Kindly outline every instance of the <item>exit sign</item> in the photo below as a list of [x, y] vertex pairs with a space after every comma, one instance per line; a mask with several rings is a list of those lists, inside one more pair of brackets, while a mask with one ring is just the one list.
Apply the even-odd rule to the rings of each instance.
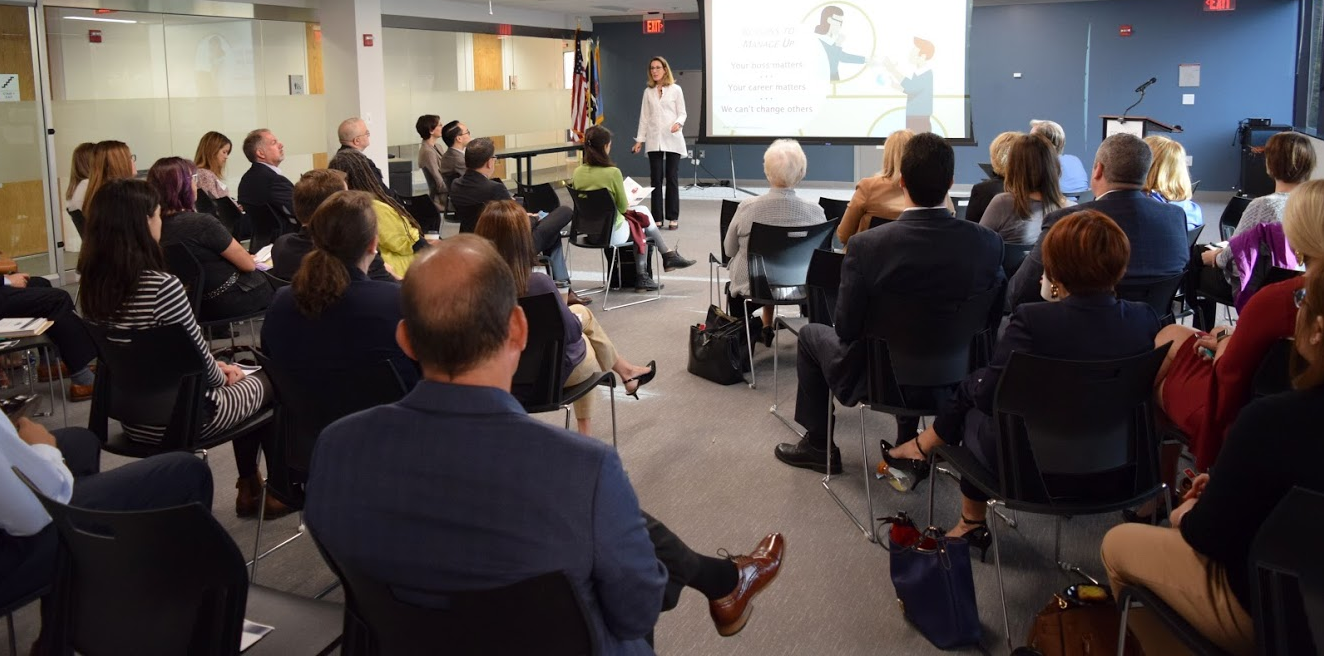
[[1236, 0], [1204, 0], [1204, 11], [1231, 11], [1236, 9]]
[[644, 16], [643, 23], [643, 34], [663, 34], [665, 31], [664, 17], [660, 14], [650, 14]]

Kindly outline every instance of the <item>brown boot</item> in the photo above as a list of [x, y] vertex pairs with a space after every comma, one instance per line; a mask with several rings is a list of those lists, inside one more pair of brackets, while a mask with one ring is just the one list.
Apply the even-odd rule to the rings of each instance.
[[265, 498], [264, 511], [263, 516], [264, 520], [270, 520], [279, 518], [287, 515], [295, 510], [287, 506], [277, 499], [269, 492]]
[[257, 515], [259, 504], [261, 500], [263, 481], [260, 476], [238, 478], [236, 486], [238, 490], [235, 505], [236, 516], [243, 518], [253, 517]]

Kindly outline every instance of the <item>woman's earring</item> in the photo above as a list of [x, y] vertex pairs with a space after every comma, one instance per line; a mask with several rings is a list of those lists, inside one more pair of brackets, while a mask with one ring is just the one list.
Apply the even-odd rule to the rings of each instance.
[[1050, 293], [1052, 298], [1056, 299], [1059, 295], [1059, 290], [1057, 284], [1050, 284]]

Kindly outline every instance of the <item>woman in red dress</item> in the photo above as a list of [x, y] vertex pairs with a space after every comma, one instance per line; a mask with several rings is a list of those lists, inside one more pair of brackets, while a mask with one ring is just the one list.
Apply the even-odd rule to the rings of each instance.
[[[1174, 342], [1156, 380], [1156, 390], [1159, 404], [1174, 424], [1187, 435], [1199, 470], [1206, 471], [1216, 458], [1230, 426], [1250, 398], [1252, 380], [1261, 362], [1275, 341], [1293, 336], [1296, 312], [1293, 294], [1303, 286], [1302, 278], [1298, 278], [1266, 286], [1255, 294], [1240, 314], [1235, 333], [1229, 326], [1219, 326], [1207, 334], [1179, 324], [1166, 327], [1156, 336], [1156, 345]], [[1283, 224], [1289, 243], [1310, 272], [1324, 256], [1324, 179], [1304, 183], [1290, 197], [1285, 210]]]

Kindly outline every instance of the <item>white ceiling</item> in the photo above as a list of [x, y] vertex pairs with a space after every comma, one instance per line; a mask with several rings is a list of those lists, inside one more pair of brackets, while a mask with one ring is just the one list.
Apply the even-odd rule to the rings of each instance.
[[[697, 0], [493, 0], [492, 4], [515, 8], [534, 9], [576, 16], [607, 16], [640, 14], [648, 12], [683, 13], [698, 12]], [[1055, 2], [1080, 2], [1101, 0], [973, 0], [973, 5], [1033, 4]], [[459, 0], [466, 3], [485, 5], [489, 4], [487, 0]]]

